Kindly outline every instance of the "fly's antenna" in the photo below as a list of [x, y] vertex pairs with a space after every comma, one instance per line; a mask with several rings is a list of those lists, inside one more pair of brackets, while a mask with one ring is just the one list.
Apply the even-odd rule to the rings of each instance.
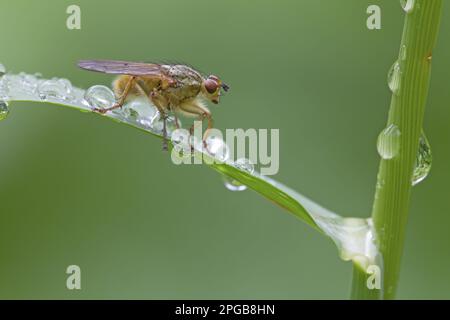
[[221, 84], [223, 85], [221, 85], [225, 92], [228, 92], [230, 88], [227, 84], [223, 83]]

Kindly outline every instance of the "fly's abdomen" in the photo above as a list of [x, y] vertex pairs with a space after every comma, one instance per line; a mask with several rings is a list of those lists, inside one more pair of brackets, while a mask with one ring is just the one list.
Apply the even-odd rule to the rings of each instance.
[[[158, 86], [159, 80], [155, 80], [154, 78], [136, 77], [135, 80], [135, 84], [131, 88], [128, 95], [129, 98], [140, 96], [144, 93], [148, 96], [154, 88]], [[126, 75], [121, 75], [116, 78], [113, 82], [113, 87], [116, 97], [120, 97], [124, 91], [128, 83], [132, 76]]]

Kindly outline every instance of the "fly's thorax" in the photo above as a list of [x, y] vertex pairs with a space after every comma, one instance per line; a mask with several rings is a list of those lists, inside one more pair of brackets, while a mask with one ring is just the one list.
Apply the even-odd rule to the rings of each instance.
[[168, 76], [176, 80], [179, 80], [190, 79], [193, 81], [197, 81], [201, 82], [202, 81], [202, 77], [200, 73], [192, 68], [186, 65], [176, 64], [172, 65], [162, 65], [163, 72]]
[[170, 100], [175, 100], [182, 101], [197, 96], [200, 92], [203, 79], [200, 73], [193, 69], [185, 65], [162, 65], [165, 74], [172, 79], [175, 80], [175, 84], [171, 85], [166, 91], [169, 96]]

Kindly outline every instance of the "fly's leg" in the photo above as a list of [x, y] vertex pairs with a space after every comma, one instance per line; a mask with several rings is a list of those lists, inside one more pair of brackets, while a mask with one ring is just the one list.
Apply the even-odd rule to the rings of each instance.
[[[207, 119], [207, 124], [208, 122], [207, 128], [204, 132], [202, 142], [203, 140], [203, 144], [206, 148], [206, 139], [208, 138], [210, 131], [213, 127], [213, 122], [212, 115], [208, 112], [204, 111], [198, 116], [197, 120], [201, 122], [202, 124], [203, 120]], [[193, 134], [195, 129], [199, 124], [197, 123], [198, 124], [193, 124], [190, 129], [191, 136]]]
[[104, 114], [109, 111], [122, 107], [132, 87], [135, 82], [136, 77], [130, 77], [130, 78], [127, 83], [124, 90], [121, 95], [117, 102], [112, 106], [108, 108], [100, 109], [102, 108], [94, 108], [93, 111], [99, 113]]
[[208, 112], [207, 114], [206, 112], [202, 114], [200, 118], [203, 122], [204, 119], [207, 119], [208, 126], [203, 135], [203, 138], [204, 144], [210, 132], [213, 127], [213, 122], [212, 115]]
[[[208, 109], [198, 100], [194, 99], [184, 103], [180, 104], [180, 110], [187, 115], [193, 116], [197, 116], [197, 119], [202, 122], [206, 118], [208, 122], [208, 126], [203, 135], [202, 142], [203, 140], [203, 147], [207, 148], [206, 140], [210, 132], [213, 127], [213, 121], [212, 116]], [[199, 125], [198, 123], [192, 125], [190, 129], [190, 135], [193, 135], [195, 128]]]
[[180, 129], [180, 126], [177, 114], [175, 113], [177, 112], [173, 112], [175, 120], [175, 123], [176, 129]]
[[155, 105], [159, 112], [163, 120], [163, 150], [166, 151], [168, 150], [167, 126], [167, 114], [166, 110], [168, 109], [168, 103], [167, 99], [163, 96], [161, 94], [158, 89], [154, 89], [150, 94], [150, 99], [154, 105]]
[[167, 151], [168, 149], [167, 129], [166, 119], [167, 120], [166, 114], [164, 114], [163, 119], [163, 147], [162, 145], [163, 151]]
[[167, 128], [166, 124], [167, 114], [166, 110], [168, 109], [168, 102], [166, 98], [161, 94], [160, 90], [160, 86], [153, 88], [153, 90], [148, 93], [144, 88], [138, 81], [135, 86], [136, 90], [142, 95], [147, 97], [150, 101], [157, 109], [159, 113], [163, 120], [163, 150], [166, 151], [168, 150], [167, 135]]

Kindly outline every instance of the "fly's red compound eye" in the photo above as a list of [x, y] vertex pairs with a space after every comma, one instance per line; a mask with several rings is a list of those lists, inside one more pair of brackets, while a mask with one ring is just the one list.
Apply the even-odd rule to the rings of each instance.
[[219, 85], [216, 80], [209, 78], [204, 82], [204, 83], [206, 91], [211, 94], [215, 93], [218, 90], [219, 86]]

